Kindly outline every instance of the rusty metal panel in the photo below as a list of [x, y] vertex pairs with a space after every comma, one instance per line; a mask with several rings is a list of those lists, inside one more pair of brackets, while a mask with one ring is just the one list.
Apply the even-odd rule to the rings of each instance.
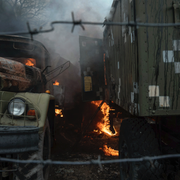
[[22, 63], [4, 58], [0, 57], [0, 90], [6, 90], [13, 91], [15, 92], [20, 91], [20, 92], [28, 90], [34, 86], [39, 84], [42, 83], [43, 79], [42, 81], [41, 73], [40, 69], [39, 69], [35, 67], [30, 67], [26, 66]]
[[82, 84], [83, 100], [85, 101], [102, 100], [104, 97], [104, 70], [103, 57], [103, 53], [102, 40], [100, 39], [84, 37], [85, 36], [80, 36], [79, 40], [80, 46], [80, 58], [81, 70]]
[[[6, 36], [0, 35], [0, 57], [11, 59], [13, 58], [14, 60], [17, 58], [28, 58], [35, 59], [36, 61], [36, 67], [41, 68], [39, 69], [44, 70], [46, 66], [51, 65], [48, 51], [46, 49], [41, 43], [35, 40], [32, 41], [31, 39], [25, 37], [17, 36]], [[47, 70], [46, 73], [48, 70], [47, 68]]]

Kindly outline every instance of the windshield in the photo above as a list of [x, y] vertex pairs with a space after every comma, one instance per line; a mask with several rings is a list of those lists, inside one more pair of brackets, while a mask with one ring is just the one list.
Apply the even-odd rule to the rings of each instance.
[[35, 66], [41, 69], [42, 68], [42, 63], [45, 57], [45, 53], [41, 47], [39, 46], [34, 45], [22, 42], [3, 41], [2, 41], [0, 41], [0, 57], [4, 57], [9, 59], [18, 61], [28, 66]]

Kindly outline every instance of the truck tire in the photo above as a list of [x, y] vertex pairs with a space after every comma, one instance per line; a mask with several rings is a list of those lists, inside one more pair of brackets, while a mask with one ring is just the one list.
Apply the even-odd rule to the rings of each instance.
[[[119, 155], [120, 159], [125, 158], [136, 158], [146, 156], [153, 156], [160, 155], [159, 145], [154, 132], [150, 125], [144, 120], [142, 119], [128, 119], [123, 121], [121, 124], [119, 140]], [[162, 164], [157, 160], [153, 160], [155, 161], [147, 161], [128, 163], [120, 163], [120, 174], [121, 180], [140, 180], [138, 179], [145, 180], [159, 180], [161, 176], [163, 168]]]
[[[18, 167], [18, 171], [16, 171], [15, 175], [15, 179], [18, 180], [48, 180], [50, 165], [35, 164], [28, 163], [26, 164], [19, 164]], [[45, 160], [50, 159], [51, 149], [51, 137], [49, 125], [48, 121], [47, 119], [44, 127], [44, 131], [40, 134], [39, 135], [39, 142], [38, 147], [39, 145], [39, 150], [35, 152], [28, 153], [24, 153], [19, 156], [19, 159], [26, 160]]]

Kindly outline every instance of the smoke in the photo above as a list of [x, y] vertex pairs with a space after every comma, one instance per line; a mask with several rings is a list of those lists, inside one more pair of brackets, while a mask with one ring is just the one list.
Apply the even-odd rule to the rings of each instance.
[[[93, 25], [85, 25], [85, 31], [79, 26], [75, 26], [73, 34], [71, 33], [72, 25], [58, 24], [60, 25], [55, 25], [55, 31], [51, 32], [52, 33], [38, 35], [36, 38], [44, 43], [50, 50], [60, 54], [64, 58], [74, 62], [79, 60], [79, 48], [78, 50], [79, 42], [79, 35], [97, 38], [101, 38], [102, 40], [103, 34], [103, 30], [102, 26]], [[111, 6], [111, 0], [108, 3], [102, 0], [85, 0], [87, 1], [79, 0], [74, 1], [70, 0], [53, 0], [49, 7], [45, 9], [46, 13], [47, 22], [53, 22], [51, 21], [57, 20], [72, 21], [71, 12], [75, 12], [74, 13], [75, 20], [78, 20], [94, 22], [103, 22], [105, 18], [108, 14], [110, 10]], [[49, 23], [48, 23], [42, 28], [44, 29], [49, 28]]]
[[[73, 33], [71, 33], [72, 25], [62, 24], [55, 25], [55, 29], [53, 32], [46, 34], [47, 33], [36, 36], [36, 39], [42, 42], [47, 48], [53, 57], [53, 54], [56, 55], [56, 58], [54, 58], [53, 65], [56, 66], [64, 62], [64, 59], [70, 60], [72, 66], [57, 78], [57, 79], [61, 84], [65, 86], [66, 90], [65, 91], [65, 103], [71, 103], [77, 101], [78, 95], [81, 91], [81, 86], [79, 56], [79, 36], [85, 36], [102, 39], [103, 35], [103, 27], [94, 25], [85, 25], [85, 31], [79, 26], [75, 26]], [[87, 1], [79, 0], [74, 1], [70, 0], [54, 0], [46, 10], [45, 8], [46, 14], [47, 19], [48, 17], [48, 22], [57, 21], [59, 20], [66, 21], [72, 21], [71, 12], [74, 12], [74, 16], [75, 20], [79, 20], [93, 22], [103, 22], [110, 11], [111, 7], [111, 0], [108, 3], [102, 0], [85, 0]], [[49, 29], [49, 23], [48, 23], [42, 29]], [[59, 54], [59, 60], [57, 57], [57, 54]]]
[[27, 24], [26, 26], [27, 20], [33, 26], [39, 25], [43, 23], [44, 19], [43, 21], [44, 10], [47, 6], [46, 5], [48, 4], [48, 0], [30, 0], [32, 1], [24, 0], [0, 0], [0, 30], [1, 32], [5, 32], [10, 31], [10, 32], [15, 31], [22, 31], [27, 30]]
[[108, 21], [111, 21], [113, 17], [114, 11], [115, 13], [115, 8], [113, 7], [112, 6], [108, 15], [107, 15], [105, 19]]
[[[42, 27], [43, 30], [50, 28], [50, 22], [55, 21], [72, 21], [71, 12], [74, 12], [74, 16], [75, 20], [78, 20], [94, 22], [103, 22], [110, 11], [112, 0], [85, 0], [78, 0], [74, 1], [70, 0], [33, 0], [29, 1], [25, 0], [18, 1], [8, 0], [0, 0], [0, 25], [0, 31], [20, 31], [27, 30], [26, 22], [28, 21], [30, 25], [31, 29]], [[70, 100], [74, 99], [74, 95], [80, 92], [80, 78], [79, 55], [79, 36], [85, 36], [102, 39], [103, 35], [103, 27], [94, 25], [84, 25], [85, 31], [79, 26], [75, 26], [73, 33], [71, 33], [72, 25], [66, 24], [59, 24], [55, 25], [55, 29], [53, 32], [35, 35], [34, 35], [33, 39], [40, 41], [47, 48], [50, 53], [53, 60], [51, 63], [51, 69], [55, 68], [59, 65], [64, 63], [64, 59], [69, 60], [72, 64], [70, 68], [58, 78], [61, 85], [61, 81], [63, 81], [64, 85], [69, 93], [65, 99], [69, 99]], [[26, 3], [21, 10], [20, 2]], [[10, 5], [9, 2], [18, 3]], [[26, 2], [29, 3], [28, 9]]]

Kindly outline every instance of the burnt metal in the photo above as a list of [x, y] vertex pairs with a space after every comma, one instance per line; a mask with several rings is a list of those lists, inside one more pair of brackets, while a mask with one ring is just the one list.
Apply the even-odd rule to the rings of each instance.
[[16, 126], [11, 127], [9, 126], [0, 126], [0, 154], [11, 154], [27, 152], [34, 151], [38, 150], [39, 134], [38, 135], [39, 128], [37, 127], [30, 126], [26, 127]]
[[44, 70], [43, 69], [42, 74], [48, 69], [46, 68], [52, 67], [50, 66], [46, 66]]
[[[28, 103], [30, 109], [35, 107], [35, 99], [31, 98], [33, 94], [27, 93], [20, 93], [25, 92], [44, 93], [47, 88], [53, 93], [52, 88], [52, 83], [48, 84], [45, 76], [44, 71], [48, 72], [47, 67], [51, 66], [51, 59], [49, 54], [45, 47], [40, 43], [36, 41], [32, 41], [28, 38], [15, 36], [0, 36], [0, 103], [0, 120], [3, 116], [4, 120], [0, 122], [0, 157], [4, 157], [8, 156], [9, 159], [14, 157], [18, 158], [21, 154], [29, 156], [29, 153], [40, 150], [38, 146], [40, 138], [39, 134], [43, 130], [34, 126], [27, 126], [31, 124], [30, 121], [25, 124], [28, 125], [23, 127], [21, 116], [17, 117], [8, 115], [8, 111], [7, 109], [9, 101], [17, 95], [22, 94], [19, 96], [26, 96], [27, 99], [32, 100], [30, 104]], [[20, 173], [20, 174], [25, 173], [26, 170], [18, 167], [20, 163], [16, 164], [5, 162], [6, 163], [1, 162], [0, 165], [1, 166], [0, 175], [2, 172], [2, 179], [6, 180], [13, 179], [14, 175], [13, 172], [18, 171], [15, 176]], [[55, 112], [53, 104], [54, 104], [54, 98], [51, 94], [48, 112], [44, 112], [46, 113], [48, 117], [52, 135], [54, 139], [54, 116]], [[15, 124], [11, 122], [5, 125], [6, 119], [11, 119], [16, 121]], [[42, 112], [38, 112], [36, 119], [37, 121], [39, 116]], [[37, 124], [42, 128], [43, 124]], [[49, 101], [48, 97], [45, 101]], [[25, 118], [23, 122], [27, 120]], [[24, 179], [22, 176], [20, 179]], [[37, 154], [38, 156], [42, 155]]]
[[90, 125], [93, 121], [97, 114], [101, 108], [101, 107], [104, 103], [104, 101], [102, 101], [98, 108], [97, 108], [95, 112], [92, 116], [88, 122], [89, 122], [87, 126], [84, 128], [83, 127], [82, 135], [84, 135], [84, 134]]
[[117, 110], [113, 109], [113, 104], [110, 100], [109, 105], [110, 106], [109, 113], [109, 117], [110, 125], [110, 129], [113, 134], [115, 134], [115, 131], [113, 125], [113, 120], [116, 116], [116, 111]]
[[53, 79], [58, 76], [63, 72], [70, 67], [70, 61], [68, 61], [66, 62], [54, 69], [49, 72], [47, 72], [49, 73], [45, 75], [45, 76], [47, 80], [47, 82], [51, 81]]
[[35, 67], [29, 67], [19, 62], [5, 58], [0, 57], [0, 78], [1, 82], [0, 86], [0, 90], [8, 90], [13, 91], [11, 90], [17, 91], [21, 91], [19, 92], [25, 91], [29, 89], [43, 81], [41, 74], [40, 69]]
[[82, 75], [81, 73], [82, 81], [82, 93], [83, 101], [87, 101], [102, 100], [104, 99], [104, 89], [105, 83], [104, 70], [103, 51], [103, 46], [102, 39], [92, 38], [81, 36], [79, 37], [80, 49], [80, 61], [81, 69]]
[[79, 136], [74, 144], [71, 148], [71, 150], [72, 150], [77, 147], [78, 143], [79, 144], [83, 137], [85, 133], [89, 127], [90, 125], [93, 121], [99, 111], [101, 107], [104, 103], [104, 101], [102, 101], [98, 108], [97, 108], [95, 112], [89, 120], [88, 122], [90, 122], [84, 127], [83, 128], [83, 129], [79, 135]]
[[114, 111], [109, 110], [109, 117], [110, 125], [110, 129], [113, 134], [115, 134], [115, 131], [113, 125]]

